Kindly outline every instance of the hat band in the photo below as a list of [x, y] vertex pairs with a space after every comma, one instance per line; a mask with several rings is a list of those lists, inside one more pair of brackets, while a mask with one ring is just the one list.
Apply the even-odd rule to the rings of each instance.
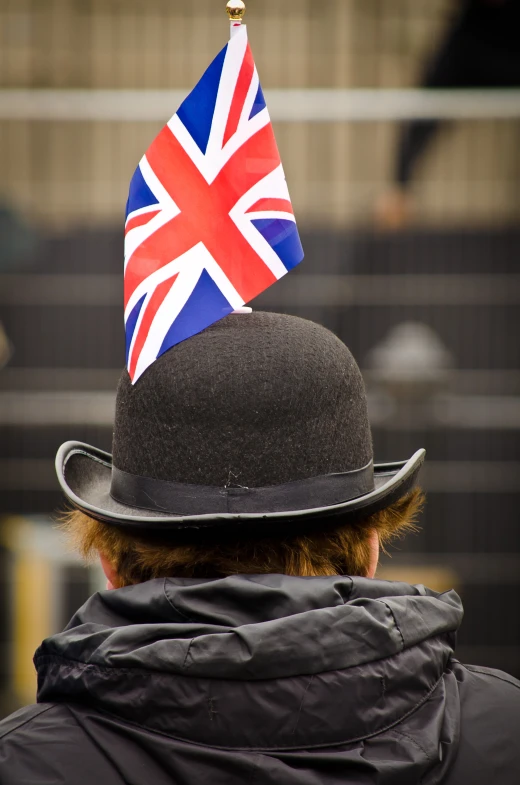
[[111, 496], [115, 501], [130, 507], [181, 517], [185, 516], [228, 513], [236, 514], [285, 512], [331, 506], [358, 498], [375, 490], [373, 464], [371, 460], [367, 465], [357, 470], [294, 481], [285, 484], [260, 488], [234, 487], [225, 488], [172, 482], [132, 475], [112, 466]]

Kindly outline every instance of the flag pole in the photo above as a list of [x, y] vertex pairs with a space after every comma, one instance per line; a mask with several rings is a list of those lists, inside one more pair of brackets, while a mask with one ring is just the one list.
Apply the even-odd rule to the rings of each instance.
[[[230, 22], [230, 37], [232, 38], [242, 27], [242, 20], [246, 11], [245, 3], [241, 0], [229, 0], [226, 7], [227, 12]], [[252, 314], [252, 308], [248, 307], [242, 307], [235, 310], [232, 314]]]
[[226, 9], [230, 22], [230, 36], [232, 37], [242, 28], [242, 21], [246, 11], [245, 3], [241, 0], [230, 0], [227, 4]]

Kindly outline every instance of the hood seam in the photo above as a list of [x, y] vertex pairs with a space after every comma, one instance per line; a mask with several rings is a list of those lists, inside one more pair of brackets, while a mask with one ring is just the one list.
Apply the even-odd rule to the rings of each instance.
[[433, 762], [431, 756], [424, 748], [414, 737], [407, 733], [401, 730], [393, 729], [388, 732], [400, 736], [408, 740], [418, 748], [425, 756], [429, 762]]
[[391, 615], [394, 624], [399, 634], [399, 636], [401, 641], [402, 649], [403, 652], [406, 648], [406, 646], [403, 634], [401, 628], [400, 628], [393, 610], [390, 605], [386, 602], [381, 599], [379, 601], [385, 606]]
[[292, 731], [290, 732], [294, 735], [296, 732], [298, 726], [306, 696], [309, 689], [315, 677], [315, 674], [312, 674], [309, 679], [303, 693], [302, 697], [298, 711], [296, 722]]
[[[413, 644], [398, 651], [367, 661], [345, 666], [327, 668], [313, 673], [305, 672], [286, 675], [275, 675], [258, 679], [249, 677], [245, 678], [239, 678], [231, 676], [212, 676], [198, 674], [192, 678], [200, 679], [230, 682], [246, 682], [250, 683], [308, 677], [308, 678], [339, 671], [347, 671], [373, 663], [380, 662], [390, 659], [406, 651], [410, 651], [420, 645], [432, 641], [445, 638], [452, 634], [450, 630], [436, 635]], [[148, 674], [161, 674], [171, 676], [183, 677], [184, 663], [178, 673], [167, 669], [147, 668], [139, 665], [131, 666], [109, 665], [91, 661], [83, 661], [64, 656], [58, 653], [37, 654], [42, 647], [38, 647], [33, 659], [33, 663], [36, 668], [38, 663], [54, 662], [61, 663], [69, 668], [77, 665], [86, 668], [92, 668], [101, 672], [110, 673], [118, 672], [127, 673], [142, 672]], [[188, 653], [196, 638], [190, 638], [188, 645]], [[450, 646], [449, 662], [453, 660], [453, 650]], [[187, 660], [185, 655], [183, 663]], [[402, 640], [402, 633], [399, 634]], [[396, 628], [400, 631], [396, 623]]]
[[[398, 718], [387, 725], [373, 732], [347, 739], [333, 742], [323, 742], [316, 744], [301, 744], [293, 746], [271, 747], [234, 747], [198, 742], [185, 737], [169, 734], [158, 730], [148, 725], [134, 722], [123, 715], [97, 708], [98, 711], [134, 727], [140, 727], [163, 737], [205, 748], [241, 752], [256, 752], [263, 753], [318, 749], [341, 746], [355, 743], [369, 739], [390, 731], [410, 716], [428, 701], [444, 678], [451, 663], [450, 656], [441, 675], [427, 692], [413, 707]], [[80, 663], [79, 661], [68, 661], [82, 665], [86, 668], [104, 669], [94, 664]], [[61, 658], [47, 655], [38, 660], [57, 660]], [[70, 701], [70, 704], [82, 705], [80, 701]], [[127, 670], [131, 671], [137, 669], [119, 669], [123, 672]]]
[[166, 584], [167, 580], [165, 577], [163, 580], [163, 593], [166, 600], [169, 606], [184, 619], [190, 623], [195, 623], [192, 618], [181, 611], [179, 609], [168, 596], [166, 589]]

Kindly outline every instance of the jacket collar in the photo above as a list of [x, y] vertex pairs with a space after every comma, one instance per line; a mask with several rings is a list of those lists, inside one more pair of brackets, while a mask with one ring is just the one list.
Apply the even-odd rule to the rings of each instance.
[[34, 657], [39, 676], [38, 700], [84, 702], [137, 723], [186, 739], [216, 746], [292, 747], [334, 744], [376, 733], [390, 721], [396, 721], [426, 700], [443, 673], [453, 649], [454, 635], [462, 619], [461, 601], [453, 591], [440, 596], [422, 587], [357, 578], [296, 578], [270, 574], [266, 576], [234, 576], [220, 580], [162, 580], [94, 595], [77, 614], [64, 632], [44, 641]]

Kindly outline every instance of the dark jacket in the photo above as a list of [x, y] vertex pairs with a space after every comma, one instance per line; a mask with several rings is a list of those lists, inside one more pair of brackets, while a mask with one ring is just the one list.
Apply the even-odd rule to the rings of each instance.
[[5, 785], [361, 785], [517, 785], [520, 781], [520, 683], [502, 672], [462, 665], [452, 657], [455, 635], [463, 617], [460, 600], [454, 592], [438, 595], [422, 587], [357, 578], [300, 578], [272, 575], [232, 577], [215, 581], [167, 579], [94, 595], [76, 615], [66, 631], [46, 640], [34, 655], [39, 679], [38, 704], [24, 709], [0, 723], [0, 784]]

